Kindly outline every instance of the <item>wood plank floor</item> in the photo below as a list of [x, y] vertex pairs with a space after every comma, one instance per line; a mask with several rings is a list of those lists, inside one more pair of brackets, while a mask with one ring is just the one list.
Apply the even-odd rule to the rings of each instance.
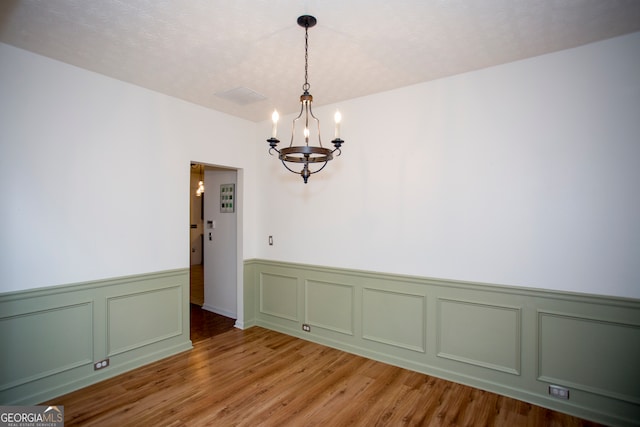
[[201, 264], [190, 265], [190, 302], [197, 305], [202, 306], [204, 303], [204, 266]]
[[[244, 331], [233, 328], [209, 337], [204, 332], [194, 335], [194, 349], [52, 400], [43, 404], [65, 405], [65, 426], [396, 426], [597, 426], [592, 423], [509, 398], [384, 364], [258, 327], [254, 327]], [[230, 326], [219, 326], [218, 332]]]

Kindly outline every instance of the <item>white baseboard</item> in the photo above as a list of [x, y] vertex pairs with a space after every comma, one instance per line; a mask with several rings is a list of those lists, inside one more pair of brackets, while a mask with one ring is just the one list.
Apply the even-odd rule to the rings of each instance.
[[237, 317], [236, 313], [233, 313], [227, 310], [221, 309], [217, 307], [212, 306], [205, 303], [202, 307], [204, 309], [211, 312], [227, 317], [234, 319], [238, 318]]

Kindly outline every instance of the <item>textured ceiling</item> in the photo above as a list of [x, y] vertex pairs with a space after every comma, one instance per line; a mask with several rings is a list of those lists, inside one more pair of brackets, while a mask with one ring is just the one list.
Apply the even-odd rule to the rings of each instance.
[[295, 23], [300, 14], [313, 14], [319, 23], [309, 31], [309, 80], [315, 105], [327, 104], [573, 47], [640, 30], [640, 0], [234, 0], [1, 0], [0, 5], [0, 41], [74, 65], [214, 109], [255, 121], [267, 120], [274, 106], [284, 113], [296, 111], [304, 77], [304, 30]]

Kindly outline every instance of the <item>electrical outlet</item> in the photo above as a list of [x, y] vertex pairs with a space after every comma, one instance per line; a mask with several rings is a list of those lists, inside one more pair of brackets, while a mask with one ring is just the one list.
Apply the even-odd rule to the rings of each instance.
[[311, 328], [310, 330], [310, 325], [308, 324], [303, 324], [302, 326], [302, 330], [306, 332], [310, 332]]
[[550, 395], [559, 399], [564, 399], [568, 400], [569, 398], [569, 389], [562, 387], [554, 385], [549, 385], [548, 392]]
[[94, 363], [94, 370], [99, 370], [109, 366], [109, 359], [105, 359], [101, 361], [99, 361]]

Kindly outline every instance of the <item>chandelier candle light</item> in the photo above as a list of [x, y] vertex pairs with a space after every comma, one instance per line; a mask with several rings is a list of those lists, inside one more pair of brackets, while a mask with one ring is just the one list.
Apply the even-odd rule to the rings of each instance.
[[204, 194], [205, 187], [204, 189], [204, 183], [203, 179], [204, 179], [203, 175], [204, 167], [203, 165], [199, 165], [200, 171], [200, 177], [201, 179], [198, 184], [198, 188], [196, 191], [196, 196], [199, 197], [203, 194]]
[[[306, 184], [310, 175], [321, 171], [333, 157], [333, 153], [337, 152], [336, 157], [341, 154], [341, 146], [344, 142], [340, 137], [340, 128], [341, 116], [340, 112], [335, 112], [335, 131], [334, 138], [331, 142], [336, 147], [332, 150], [322, 146], [320, 134], [320, 120], [314, 116], [311, 106], [314, 97], [309, 93], [310, 85], [308, 81], [308, 29], [316, 25], [317, 21], [314, 16], [304, 15], [297, 18], [297, 23], [305, 29], [305, 71], [303, 88], [303, 93], [300, 97], [301, 108], [300, 113], [293, 121], [290, 146], [280, 149], [275, 148], [280, 141], [277, 138], [277, 125], [279, 118], [278, 112], [274, 111], [272, 117], [272, 136], [267, 141], [270, 147], [268, 152], [273, 155], [274, 151], [278, 153], [279, 157], [286, 169], [294, 173], [299, 173]], [[303, 132], [304, 145], [294, 145], [294, 141], [297, 125], [304, 125]], [[317, 129], [318, 146], [309, 145], [310, 135], [310, 123]], [[287, 163], [300, 163], [304, 166], [300, 172], [295, 171]], [[313, 171], [308, 165], [317, 163], [319, 167]]]

